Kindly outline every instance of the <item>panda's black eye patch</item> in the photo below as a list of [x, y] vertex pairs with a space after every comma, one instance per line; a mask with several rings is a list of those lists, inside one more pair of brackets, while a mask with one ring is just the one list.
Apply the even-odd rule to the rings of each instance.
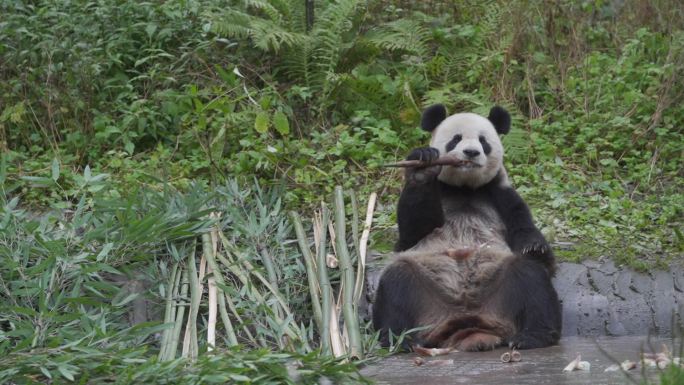
[[491, 151], [492, 149], [490, 144], [489, 144], [486, 139], [483, 135], [479, 135], [479, 140], [482, 146], [483, 151], [487, 156]]
[[451, 141], [448, 142], [445, 148], [446, 152], [449, 152], [455, 148], [459, 141], [460, 142], [462, 138], [463, 137], [459, 134], [458, 134], [454, 136]]

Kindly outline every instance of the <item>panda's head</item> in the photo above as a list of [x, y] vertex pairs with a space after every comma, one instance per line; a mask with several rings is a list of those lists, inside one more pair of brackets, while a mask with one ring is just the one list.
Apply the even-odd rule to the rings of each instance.
[[465, 165], [456, 167], [452, 166], [444, 166], [438, 178], [443, 182], [455, 186], [467, 186], [473, 188], [477, 188], [491, 181], [500, 173], [502, 178], [500, 182], [507, 185], [508, 181], [503, 164], [503, 147], [498, 134], [505, 134], [510, 130], [511, 119], [509, 113], [501, 107], [496, 106], [491, 109], [487, 118], [474, 113], [460, 113], [448, 116], [445, 107], [440, 104], [427, 107], [422, 116], [421, 125], [423, 129], [432, 133], [430, 146], [439, 150], [441, 156], [448, 155], [463, 160], [470, 161]]

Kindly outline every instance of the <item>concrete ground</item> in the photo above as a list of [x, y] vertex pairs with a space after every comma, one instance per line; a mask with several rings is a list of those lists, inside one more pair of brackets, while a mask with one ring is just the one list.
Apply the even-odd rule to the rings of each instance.
[[[642, 383], [647, 380], [651, 383], [658, 383], [659, 369], [638, 367], [630, 371], [604, 372], [607, 367], [625, 360], [639, 361], [641, 352], [661, 352], [663, 342], [678, 356], [681, 348], [681, 341], [674, 343], [672, 339], [650, 339], [644, 336], [624, 336], [620, 337], [564, 337], [558, 346], [539, 349], [521, 351], [522, 361], [515, 363], [502, 363], [500, 357], [507, 349], [501, 348], [494, 351], [473, 353], [463, 352], [453, 352], [447, 355], [423, 358], [425, 362], [419, 367], [413, 361], [419, 356], [415, 353], [397, 354], [365, 367], [360, 373], [380, 384], [400, 385], [405, 384], [439, 385], [444, 384], [528, 384], [532, 385], [553, 384], [613, 384]], [[590, 371], [563, 372], [563, 368], [575, 358], [580, 353], [583, 361], [591, 362]], [[442, 365], [429, 364], [436, 360], [453, 360], [453, 362]]]

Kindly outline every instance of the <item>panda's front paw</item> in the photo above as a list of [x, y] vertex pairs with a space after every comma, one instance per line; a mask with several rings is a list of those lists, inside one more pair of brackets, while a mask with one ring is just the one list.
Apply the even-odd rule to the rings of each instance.
[[551, 248], [541, 233], [535, 229], [528, 229], [524, 230], [519, 230], [513, 234], [511, 247], [513, 251], [522, 256], [535, 259], [543, 259], [552, 255]]
[[547, 256], [551, 253], [551, 249], [549, 245], [544, 241], [535, 241], [523, 247], [521, 251], [521, 255], [531, 258], [539, 259]]
[[[409, 184], [422, 184], [427, 183], [435, 179], [441, 171], [441, 166], [428, 166], [426, 167], [412, 167], [406, 168], [405, 173], [406, 179]], [[417, 160], [429, 163], [439, 158], [439, 150], [431, 147], [416, 148], [407, 156], [406, 160]]]
[[429, 147], [423, 147], [421, 148], [416, 148], [407, 156], [406, 160], [417, 160], [427, 162], [431, 162], [439, 158], [439, 150], [435, 148]]

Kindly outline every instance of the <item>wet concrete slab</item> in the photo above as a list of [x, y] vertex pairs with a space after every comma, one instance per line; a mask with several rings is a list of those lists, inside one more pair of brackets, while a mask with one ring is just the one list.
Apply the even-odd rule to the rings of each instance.
[[[397, 354], [365, 367], [360, 373], [380, 384], [391, 384], [395, 385], [410, 384], [438, 385], [445, 384], [519, 384], [524, 385], [561, 384], [610, 384], [642, 383], [645, 379], [656, 383], [661, 369], [639, 367], [630, 371], [604, 372], [607, 367], [625, 360], [638, 361], [642, 352], [661, 352], [663, 342], [677, 356], [681, 350], [681, 340], [654, 338], [643, 336], [589, 338], [585, 337], [564, 337], [557, 346], [540, 349], [526, 350], [521, 351], [522, 361], [514, 363], [501, 363], [500, 356], [509, 349], [502, 348], [487, 352], [453, 352], [447, 355], [432, 357], [424, 357], [425, 363], [420, 366], [415, 366], [414, 359], [419, 356], [414, 353]], [[577, 356], [580, 353], [583, 361], [587, 361], [591, 364], [590, 371], [563, 372], [563, 368]], [[429, 364], [435, 360], [453, 360], [453, 363], [439, 366]]]

